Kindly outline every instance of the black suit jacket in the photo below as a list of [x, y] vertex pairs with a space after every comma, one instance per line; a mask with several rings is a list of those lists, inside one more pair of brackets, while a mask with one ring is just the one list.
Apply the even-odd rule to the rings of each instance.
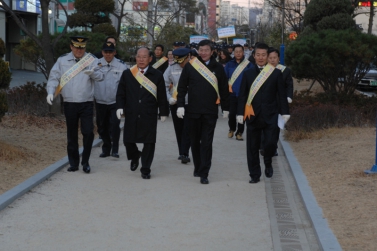
[[[277, 69], [275, 69], [255, 95], [253, 100], [252, 105], [255, 114], [256, 115], [246, 119], [246, 123], [250, 123], [254, 121], [257, 116], [262, 119], [268, 124], [277, 124], [279, 108], [280, 106], [282, 114], [289, 114], [289, 111], [285, 87], [284, 87], [283, 83], [283, 77], [281, 71]], [[259, 68], [255, 67], [247, 70], [244, 72], [241, 84], [239, 97], [238, 98], [238, 106], [237, 115], [244, 115], [244, 112], [251, 85], [260, 72]]]
[[[168, 60], [166, 61], [156, 69], [159, 70], [163, 75], [164, 73], [168, 67], [169, 65], [168, 61], [170, 60]], [[149, 65], [151, 68], [155, 62], [156, 63], [159, 59], [157, 60], [158, 59], [154, 56], [153, 55], [152, 60]]]
[[123, 109], [125, 117], [124, 132], [124, 142], [137, 143], [156, 143], [157, 115], [159, 108], [161, 116], [168, 116], [169, 111], [166, 93], [165, 84], [162, 73], [152, 67], [148, 67], [148, 70], [143, 74], [157, 86], [157, 100], [150, 92], [140, 85], [134, 77], [129, 69], [125, 70], [122, 75], [118, 86], [116, 98], [117, 109]]
[[[188, 105], [186, 113], [188, 117], [196, 118], [204, 114], [218, 116], [218, 105], [216, 104], [217, 94], [213, 86], [189, 63], [187, 63], [182, 70], [177, 89], [178, 93], [177, 100], [177, 107], [185, 107], [185, 97], [188, 92]], [[218, 86], [220, 98], [220, 103], [222, 110], [229, 111], [229, 94], [228, 81], [224, 69], [224, 67], [213, 58], [211, 58], [207, 68], [214, 73], [218, 81]], [[204, 64], [205, 64], [200, 57], [197, 58]]]

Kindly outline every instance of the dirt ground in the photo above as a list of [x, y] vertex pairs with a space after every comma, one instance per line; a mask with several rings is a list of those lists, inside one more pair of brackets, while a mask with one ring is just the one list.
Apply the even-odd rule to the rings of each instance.
[[[289, 142], [296, 156], [300, 163], [319, 204], [323, 211], [324, 215], [344, 250], [355, 251], [376, 250], [377, 244], [377, 216], [376, 212], [377, 204], [377, 176], [368, 176], [363, 173], [365, 169], [370, 169], [375, 162], [376, 138], [376, 128], [344, 128], [342, 129], [330, 129], [315, 133], [311, 139], [298, 142]], [[39, 118], [28, 116], [10, 116], [6, 115], [0, 123], [0, 195], [66, 155], [66, 132], [64, 118]], [[312, 81], [301, 81], [294, 84], [296, 90], [300, 91], [307, 89]], [[315, 84], [311, 90], [315, 92], [321, 91], [320, 85]]]

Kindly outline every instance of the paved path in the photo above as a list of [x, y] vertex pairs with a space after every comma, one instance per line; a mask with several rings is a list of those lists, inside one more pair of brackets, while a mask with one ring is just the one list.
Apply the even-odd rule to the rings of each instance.
[[263, 178], [259, 184], [248, 184], [249, 179], [246, 162], [245, 143], [227, 138], [228, 127], [227, 120], [219, 119], [215, 133], [212, 169], [209, 176], [210, 185], [201, 185], [198, 178], [192, 176], [193, 164], [183, 165], [177, 159], [177, 149], [171, 118], [164, 123], [159, 122], [156, 150], [150, 181], [141, 179], [139, 170], [133, 172], [129, 170], [130, 162], [126, 160], [125, 148], [121, 146], [120, 159], [110, 158], [102, 159], [98, 157], [101, 151], [99, 147], [93, 149], [91, 160], [92, 171], [89, 175], [82, 172], [70, 173], [66, 171], [66, 167], [0, 212], [0, 250], [179, 250], [254, 250], [258, 251], [271, 250], [320, 250], [315, 234], [299, 194], [283, 150], [279, 147], [279, 156], [274, 159], [275, 174], [271, 180]]

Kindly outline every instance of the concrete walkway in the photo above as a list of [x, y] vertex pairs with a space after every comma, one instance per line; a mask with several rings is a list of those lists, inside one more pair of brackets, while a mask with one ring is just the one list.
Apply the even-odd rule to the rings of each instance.
[[260, 250], [341, 250], [335, 238], [329, 237], [331, 249], [324, 248], [313, 225], [296, 185], [281, 144], [279, 148], [279, 156], [274, 159], [275, 173], [273, 179], [266, 179], [263, 175], [259, 184], [248, 184], [249, 180], [246, 161], [245, 143], [227, 138], [228, 127], [227, 120], [219, 118], [215, 133], [212, 166], [209, 177], [210, 185], [201, 185], [198, 178], [193, 177], [193, 164], [184, 165], [177, 160], [178, 154], [172, 121], [169, 117], [165, 123], [159, 122], [155, 156], [152, 166], [151, 180], [141, 179], [139, 170], [133, 172], [129, 170], [130, 163], [126, 158], [125, 149], [121, 146], [120, 159], [110, 157], [103, 159], [98, 157], [101, 152], [99, 147], [93, 148], [90, 163], [93, 171], [88, 175], [81, 172], [69, 173], [66, 166], [46, 181], [15, 201], [0, 212], [0, 250], [180, 250]]

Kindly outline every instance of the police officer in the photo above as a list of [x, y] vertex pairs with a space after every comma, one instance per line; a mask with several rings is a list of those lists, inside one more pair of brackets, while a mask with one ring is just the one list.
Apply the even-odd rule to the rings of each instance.
[[67, 171], [71, 172], [78, 171], [79, 161], [80, 161], [78, 139], [78, 123], [81, 123], [81, 130], [83, 137], [83, 150], [81, 163], [85, 173], [90, 173], [90, 169], [89, 160], [94, 137], [93, 114], [93, 95], [94, 81], [99, 81], [103, 79], [103, 74], [99, 69], [98, 60], [94, 55], [85, 52], [87, 38], [80, 36], [70, 37], [71, 41], [70, 47], [71, 52], [60, 57], [51, 70], [47, 85], [47, 102], [52, 105], [54, 94], [58, 95], [61, 90], [64, 102], [64, 113], [66, 118], [67, 132], [67, 149], [70, 166]]
[[120, 78], [124, 70], [128, 68], [124, 62], [115, 58], [116, 52], [115, 45], [110, 42], [103, 43], [102, 52], [103, 57], [99, 61], [104, 76], [104, 80], [96, 82], [94, 89], [94, 95], [96, 102], [96, 121], [99, 135], [100, 135], [103, 141], [102, 152], [99, 157], [103, 158], [111, 155], [113, 157], [119, 158], [118, 149], [119, 149], [120, 127], [119, 129], [120, 121], [116, 116], [116, 94]]
[[[178, 48], [173, 51], [174, 61], [175, 63], [168, 67], [164, 74], [165, 85], [167, 90], [167, 98], [169, 102], [177, 141], [178, 145], [179, 155], [178, 159], [184, 164], [190, 162], [189, 154], [190, 144], [189, 126], [188, 125], [189, 122], [187, 116], [183, 119], [177, 118], [177, 88], [179, 80], [182, 70], [185, 65], [190, 59], [190, 54], [191, 50], [187, 48]], [[185, 100], [185, 107], [187, 110], [187, 94]]]

